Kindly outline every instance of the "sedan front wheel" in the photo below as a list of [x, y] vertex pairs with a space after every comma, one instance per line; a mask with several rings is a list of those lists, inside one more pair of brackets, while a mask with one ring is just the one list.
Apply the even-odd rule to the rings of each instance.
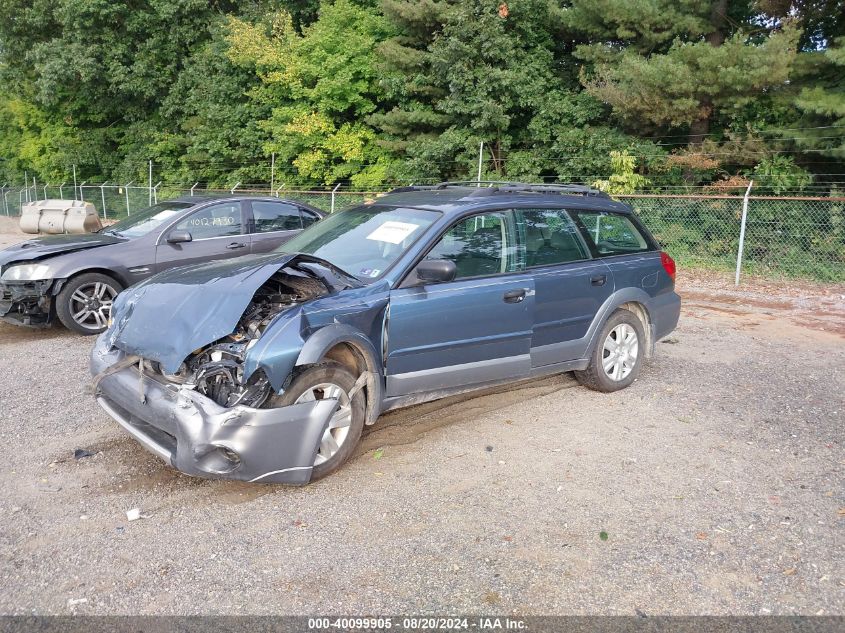
[[86, 273], [69, 279], [56, 297], [56, 313], [61, 323], [67, 328], [80, 334], [89, 335], [99, 334], [107, 328], [114, 299], [124, 287], [112, 277], [98, 273]]

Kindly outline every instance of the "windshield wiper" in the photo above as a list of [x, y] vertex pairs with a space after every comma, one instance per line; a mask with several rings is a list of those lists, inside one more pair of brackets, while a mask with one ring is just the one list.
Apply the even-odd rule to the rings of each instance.
[[119, 232], [108, 228], [101, 231], [102, 234], [108, 234], [113, 235], [119, 237], [123, 237], [123, 234]]

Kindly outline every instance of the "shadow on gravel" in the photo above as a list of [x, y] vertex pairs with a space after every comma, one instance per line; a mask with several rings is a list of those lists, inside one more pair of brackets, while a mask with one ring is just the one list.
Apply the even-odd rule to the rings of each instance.
[[352, 460], [378, 447], [404, 445], [414, 443], [430, 431], [450, 425], [469, 422], [490, 412], [551, 394], [578, 385], [572, 373], [563, 373], [540, 379], [532, 379], [492, 388], [458, 395], [385, 413], [378, 420], [373, 426], [365, 429]]
[[[85, 338], [80, 335], [74, 333], [64, 328], [57, 324], [44, 328], [34, 328], [18, 326], [6, 323], [0, 323], [0, 345], [20, 344], [26, 342], [63, 338]], [[93, 337], [91, 341], [93, 345]]]

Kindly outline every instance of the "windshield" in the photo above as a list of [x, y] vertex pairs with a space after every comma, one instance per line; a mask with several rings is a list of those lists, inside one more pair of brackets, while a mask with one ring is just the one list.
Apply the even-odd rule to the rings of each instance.
[[381, 276], [398, 258], [440, 216], [438, 212], [415, 209], [378, 206], [361, 206], [336, 213], [313, 225], [280, 247], [277, 251], [287, 253], [305, 253], [324, 259], [364, 282], [371, 281]]
[[138, 212], [134, 213], [103, 230], [102, 233], [118, 235], [122, 237], [135, 238], [146, 235], [167, 220], [193, 205], [192, 203], [180, 202], [163, 202]]

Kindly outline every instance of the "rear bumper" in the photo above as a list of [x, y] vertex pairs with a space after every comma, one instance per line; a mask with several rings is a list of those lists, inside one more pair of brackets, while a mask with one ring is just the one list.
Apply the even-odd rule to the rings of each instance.
[[0, 283], [0, 320], [17, 325], [32, 327], [47, 327], [51, 324], [52, 304], [52, 298], [51, 289], [53, 285], [53, 280], [13, 283]]
[[[273, 409], [258, 409], [238, 406], [226, 409], [192, 389], [162, 382], [148, 375], [141, 376], [136, 364], [101, 378], [95, 396], [100, 406], [130, 435], [148, 450], [178, 470], [189, 475], [207, 478], [294, 484], [304, 484], [309, 481], [320, 440], [337, 405], [337, 400], [323, 400]], [[90, 371], [95, 377], [126, 356], [117, 349], [107, 350], [101, 335], [92, 353]]]
[[681, 297], [672, 290], [672, 291], [656, 295], [649, 304], [649, 310], [654, 330], [654, 335], [653, 339], [655, 342], [669, 335], [677, 326], [679, 320], [681, 303]]

